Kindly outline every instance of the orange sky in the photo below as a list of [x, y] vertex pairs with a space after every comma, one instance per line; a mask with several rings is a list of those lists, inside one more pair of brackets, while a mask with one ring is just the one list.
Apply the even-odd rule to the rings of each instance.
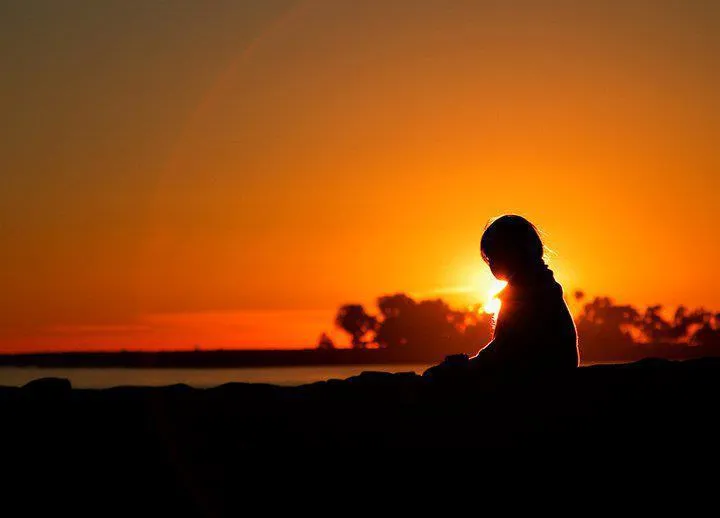
[[720, 7], [705, 1], [625, 1], [595, 2], [400, 0], [153, 2], [118, 0], [91, 2], [18, 2], [0, 8], [0, 110], [0, 167], [4, 187], [0, 191], [0, 351], [131, 348], [309, 346], [331, 325], [335, 309], [344, 302], [371, 303], [377, 295], [398, 291], [460, 300], [456, 293], [474, 290], [482, 300], [492, 281], [478, 255], [479, 238], [487, 218], [506, 212], [520, 212], [542, 227], [555, 254], [550, 260], [566, 290], [578, 288], [639, 305], [687, 303], [720, 310], [718, 215], [720, 108]]

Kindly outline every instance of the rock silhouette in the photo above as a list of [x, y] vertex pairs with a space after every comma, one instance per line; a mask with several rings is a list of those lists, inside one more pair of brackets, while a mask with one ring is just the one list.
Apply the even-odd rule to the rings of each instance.
[[[0, 408], [3, 418], [0, 441], [12, 446], [3, 460], [6, 472], [15, 473], [30, 465], [34, 471], [33, 486], [40, 492], [47, 488], [83, 488], [83, 492], [134, 509], [162, 508], [164, 515], [220, 515], [249, 477], [257, 474], [244, 469], [249, 455], [282, 456], [309, 447], [328, 453], [355, 446], [377, 452], [386, 447], [431, 447], [491, 450], [508, 448], [552, 452], [556, 456], [596, 450], [630, 451], [635, 449], [682, 450], [693, 448], [707, 452], [717, 449], [720, 425], [714, 409], [720, 396], [720, 358], [684, 361], [645, 360], [632, 364], [583, 367], [556, 376], [464, 376], [456, 371], [452, 377], [430, 379], [410, 373], [367, 373], [344, 380], [335, 380], [296, 387], [233, 383], [209, 389], [196, 389], [183, 385], [164, 387], [120, 387], [102, 390], [72, 390], [66, 380], [49, 379], [32, 382], [21, 388], [0, 387]], [[56, 473], [60, 466], [63, 474], [44, 479], [36, 474]]]

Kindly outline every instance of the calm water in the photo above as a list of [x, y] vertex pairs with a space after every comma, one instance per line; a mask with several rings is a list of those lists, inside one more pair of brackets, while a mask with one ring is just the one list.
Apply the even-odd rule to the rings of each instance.
[[402, 372], [414, 372], [421, 373], [430, 365], [424, 364], [403, 365], [339, 366], [244, 368], [219, 369], [169, 369], [97, 368], [48, 368], [26, 367], [0, 367], [0, 386], [20, 386], [32, 380], [44, 377], [57, 377], [69, 379], [75, 388], [102, 388], [133, 385], [138, 386], [162, 386], [181, 383], [200, 388], [211, 387], [231, 382], [269, 383], [290, 386], [331, 379], [343, 379], [365, 371]]

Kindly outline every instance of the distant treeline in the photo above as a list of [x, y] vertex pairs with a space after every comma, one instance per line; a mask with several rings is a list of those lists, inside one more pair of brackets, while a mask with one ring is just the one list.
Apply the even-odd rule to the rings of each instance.
[[[649, 306], [642, 310], [630, 305], [618, 305], [609, 297], [597, 297], [584, 304], [585, 294], [577, 290], [573, 295], [576, 303], [582, 305], [582, 309], [575, 317], [579, 338], [582, 361], [624, 361], [640, 359], [648, 356], [676, 359], [704, 356], [720, 356], [720, 315], [700, 308], [691, 310], [684, 306], [677, 307], [671, 318], [663, 317], [661, 305]], [[474, 354], [492, 338], [492, 315], [484, 312], [481, 304], [464, 309], [451, 308], [443, 299], [417, 301], [403, 293], [379, 297], [377, 302], [378, 314], [370, 314], [359, 304], [344, 305], [339, 308], [335, 321], [336, 326], [349, 333], [353, 349], [386, 349], [412, 351], [412, 356], [432, 357], [460, 353]], [[317, 349], [327, 350], [336, 347], [327, 335], [322, 334]]]
[[[440, 362], [447, 355], [462, 353], [474, 354], [492, 338], [493, 316], [484, 312], [480, 304], [463, 309], [453, 308], [442, 299], [416, 300], [405, 294], [381, 296], [377, 301], [377, 313], [371, 314], [360, 304], [343, 305], [339, 309], [334, 323], [350, 335], [351, 348], [338, 348], [325, 333], [321, 336], [316, 348], [299, 350], [232, 350], [81, 352], [0, 355], [0, 366], [174, 368], [217, 368], [279, 366], [366, 365]], [[583, 292], [573, 293], [574, 307], [581, 306], [575, 318], [579, 336], [581, 361], [585, 363], [603, 361], [632, 361], [647, 357], [682, 359], [707, 356], [720, 356], [720, 314], [681, 306], [665, 317], [661, 306], [650, 306], [641, 310], [631, 305], [619, 305], [607, 297], [598, 297], [586, 302]]]

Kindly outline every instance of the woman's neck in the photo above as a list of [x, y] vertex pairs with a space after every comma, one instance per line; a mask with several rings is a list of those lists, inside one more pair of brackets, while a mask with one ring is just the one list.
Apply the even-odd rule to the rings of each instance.
[[525, 265], [515, 271], [508, 279], [508, 284], [512, 286], [521, 286], [530, 284], [534, 284], [540, 281], [549, 274], [552, 275], [552, 272], [544, 262], [537, 263], [533, 263], [529, 265]]

